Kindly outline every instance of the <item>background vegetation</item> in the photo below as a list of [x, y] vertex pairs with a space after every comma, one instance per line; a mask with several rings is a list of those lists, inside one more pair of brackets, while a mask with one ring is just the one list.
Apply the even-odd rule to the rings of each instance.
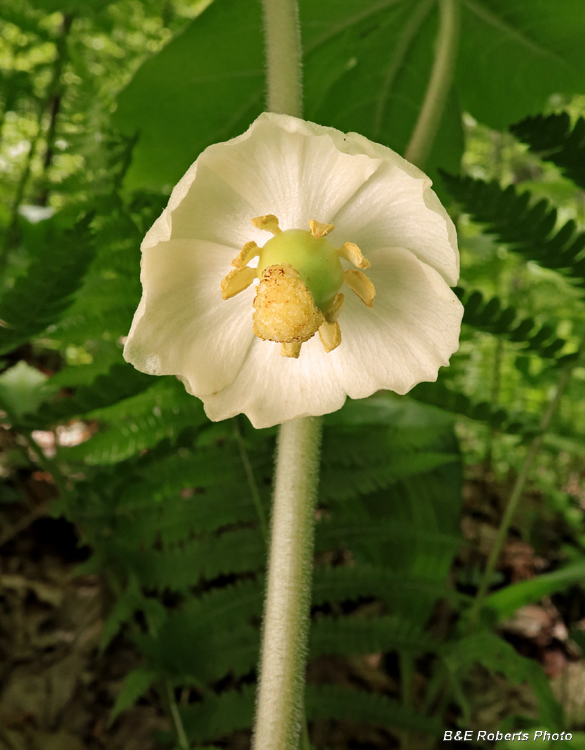
[[[275, 430], [254, 431], [244, 417], [213, 424], [175, 378], [150, 378], [123, 362], [121, 351], [139, 296], [139, 244], [179, 177], [205, 146], [243, 131], [264, 105], [260, 3], [228, 0], [201, 3], [176, 0], [1, 0], [0, 78], [0, 356], [1, 459], [0, 520], [0, 749], [248, 748], [254, 697]], [[461, 295], [466, 307], [461, 347], [437, 383], [420, 385], [406, 398], [383, 392], [326, 417], [306, 706], [311, 742], [316, 748], [431, 748], [446, 729], [572, 731], [572, 748], [585, 745], [585, 526], [584, 522], [585, 368], [580, 358], [585, 327], [585, 51], [582, 0], [462, 0], [457, 69], [427, 169], [458, 225], [462, 256]], [[307, 119], [363, 134], [403, 152], [416, 121], [432, 65], [438, 14], [435, 0], [301, 1]]]

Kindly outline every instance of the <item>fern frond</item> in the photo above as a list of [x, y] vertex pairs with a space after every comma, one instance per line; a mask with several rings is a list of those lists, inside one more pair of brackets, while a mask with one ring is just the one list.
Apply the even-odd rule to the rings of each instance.
[[[358, 722], [368, 722], [391, 730], [420, 732], [434, 735], [440, 732], [440, 724], [436, 719], [423, 716], [411, 708], [378, 694], [331, 685], [318, 685], [308, 684], [305, 694], [307, 717], [311, 720], [322, 719], [348, 720]], [[218, 696], [209, 694], [202, 702], [179, 708], [187, 736], [191, 742], [207, 742], [220, 739], [235, 731], [249, 728], [252, 723], [256, 688], [252, 685], [246, 685], [239, 691], [227, 691]]]
[[89, 385], [81, 386], [72, 398], [64, 398], [53, 404], [44, 403], [35, 415], [35, 424], [50, 425], [112, 405], [125, 400], [147, 389], [157, 382], [155, 378], [140, 372], [130, 365], [118, 363], [112, 366], [107, 374], [101, 374]]
[[253, 717], [256, 689], [256, 685], [245, 685], [240, 691], [233, 690], [224, 692], [220, 695], [209, 694], [199, 703], [179, 708], [181, 717], [187, 736], [191, 742], [208, 742], [228, 735], [238, 730], [244, 730], [251, 726]]
[[200, 401], [187, 395], [174, 380], [163, 380], [142, 393], [88, 413], [86, 418], [111, 421], [108, 429], [98, 433], [87, 441], [74, 447], [61, 449], [61, 456], [68, 460], [83, 461], [90, 465], [119, 463], [145, 449], [153, 447], [166, 438], [176, 438], [184, 428], [202, 425], [207, 421]]
[[530, 206], [530, 193], [519, 194], [512, 184], [503, 190], [497, 182], [486, 182], [468, 177], [459, 177], [442, 172], [442, 178], [447, 189], [476, 222], [485, 225], [487, 232], [495, 235], [499, 242], [505, 243], [514, 251], [546, 268], [561, 272], [581, 286], [585, 286], [585, 258], [581, 256], [585, 246], [585, 233], [577, 231], [575, 222], [571, 220], [555, 231], [557, 211], [544, 199]]
[[229, 674], [239, 678], [251, 672], [257, 665], [260, 646], [260, 633], [257, 627], [240, 622], [233, 629], [173, 631], [175, 636], [171, 639], [146, 635], [134, 635], [133, 639], [151, 663], [158, 671], [176, 680], [180, 680], [203, 687], [206, 683], [213, 683]]
[[360, 563], [352, 566], [319, 566], [315, 568], [313, 580], [313, 605], [336, 601], [356, 600], [360, 598], [374, 596], [388, 601], [398, 597], [409, 597], [415, 595], [428, 601], [433, 602], [440, 598], [444, 598], [456, 604], [461, 597], [456, 591], [446, 586], [444, 582], [426, 578], [409, 576], [402, 573], [397, 573], [385, 567]]
[[336, 519], [325, 521], [317, 526], [316, 541], [317, 550], [322, 551], [344, 547], [352, 549], [354, 542], [360, 543], [367, 539], [369, 543], [408, 543], [414, 548], [425, 547], [427, 554], [435, 553], [441, 556], [448, 554], [454, 554], [461, 544], [461, 540], [458, 536], [442, 533], [402, 522], [389, 516], [385, 521], [378, 519], [371, 521]]
[[[189, 497], [168, 497], [161, 502], [156, 502], [145, 493], [142, 503], [129, 506], [121, 505], [116, 511], [116, 538], [122, 542], [135, 543], [139, 540], [143, 544], [150, 546], [159, 540], [163, 548], [186, 541], [194, 535], [214, 531], [232, 524], [256, 522], [258, 518], [257, 509], [242, 476], [239, 482], [237, 473], [228, 480], [207, 488], [197, 487], [196, 493]], [[138, 487], [148, 493], [148, 484], [137, 483], [131, 489], [134, 496]]]
[[129, 332], [136, 306], [125, 305], [113, 307], [114, 300], [110, 300], [110, 306], [98, 307], [99, 303], [85, 314], [73, 310], [56, 325], [48, 328], [47, 332], [50, 337], [59, 341], [64, 345], [84, 346], [88, 341], [102, 339], [107, 333], [112, 341]]
[[360, 722], [377, 725], [391, 730], [419, 732], [433, 735], [441, 733], [441, 724], [437, 718], [425, 716], [409, 706], [376, 693], [369, 693], [363, 690], [350, 689], [335, 685], [316, 685], [308, 684], [305, 695], [307, 716], [312, 720], [318, 719]]
[[211, 580], [220, 576], [259, 570], [264, 567], [266, 554], [265, 542], [259, 530], [239, 529], [216, 536], [207, 536], [202, 539], [188, 542], [181, 547], [162, 550], [151, 549], [143, 552], [114, 544], [109, 548], [112, 559], [118, 559], [137, 577], [141, 584], [150, 589], [181, 591], [199, 583], [202, 579]]
[[50, 325], [56, 322], [71, 304], [73, 295], [78, 291], [95, 252], [95, 238], [90, 229], [92, 215], [86, 215], [72, 228], [59, 231], [56, 217], [48, 225], [45, 237], [35, 249], [35, 257], [26, 275], [19, 276], [12, 289], [5, 292], [0, 302], [0, 354], [8, 352], [42, 332]]
[[453, 454], [443, 453], [420, 452], [414, 453], [405, 452], [401, 455], [393, 455], [387, 457], [385, 464], [377, 466], [367, 466], [359, 469], [355, 468], [325, 467], [322, 474], [321, 496], [326, 502], [331, 499], [346, 500], [384, 489], [399, 480], [455, 462], [459, 458]]
[[419, 654], [438, 651], [441, 644], [408, 621], [389, 616], [368, 618], [348, 617], [333, 617], [328, 616], [318, 619], [312, 626], [309, 638], [310, 656], [326, 654], [364, 654], [380, 652], [396, 651]]
[[183, 607], [170, 615], [161, 633], [162, 638], [168, 637], [172, 639], [177, 632], [183, 632], [188, 633], [197, 630], [206, 630], [217, 629], [232, 630], [238, 627], [240, 622], [249, 622], [251, 617], [259, 617], [262, 611], [264, 582], [262, 578], [251, 580], [242, 580], [228, 586], [212, 590], [196, 598], [189, 599]]
[[520, 140], [525, 143], [544, 160], [551, 161], [559, 167], [565, 175], [583, 189], [585, 189], [585, 118], [580, 117], [572, 128], [570, 117], [566, 112], [561, 114], [541, 115], [529, 117], [510, 127], [511, 132]]
[[119, 596], [105, 620], [100, 646], [100, 650], [104, 650], [121, 629], [123, 625], [131, 620], [136, 612], [142, 612], [145, 616], [149, 626], [149, 630], [154, 633], [158, 632], [163, 623], [167, 619], [168, 612], [164, 605], [155, 598], [146, 597], [139, 587], [135, 578], [133, 578], [124, 592]]
[[451, 390], [440, 381], [433, 383], [422, 383], [418, 385], [410, 392], [409, 396], [419, 401], [453, 413], [462, 415], [476, 421], [484, 422], [493, 428], [502, 432], [529, 436], [537, 434], [539, 430], [538, 421], [532, 416], [519, 413], [509, 413], [502, 406], [495, 409], [487, 402], [474, 403], [464, 394]]
[[[212, 488], [217, 484], [222, 485], [227, 482], [231, 487], [235, 481], [239, 488], [240, 493], [245, 478], [238, 452], [234, 444], [225, 442], [208, 448], [200, 448], [194, 451], [183, 448], [176, 453], [146, 466], [139, 470], [141, 478], [150, 489], [152, 498], [157, 501], [174, 496], [181, 490], [187, 488]], [[270, 456], [258, 450], [250, 459], [254, 470], [264, 477], [266, 470], [270, 470]], [[135, 491], [129, 490], [125, 495], [125, 505], [131, 506], [135, 498], [138, 507], [144, 494], [141, 487]], [[233, 488], [238, 494], [238, 487]]]
[[463, 322], [479, 330], [503, 336], [509, 340], [525, 345], [526, 349], [536, 352], [540, 356], [546, 358], [556, 358], [568, 342], [564, 339], [555, 336], [555, 328], [549, 324], [539, 325], [533, 318], [522, 318], [515, 307], [503, 305], [499, 298], [494, 297], [487, 301], [479, 290], [471, 291], [456, 287], [455, 292], [464, 305], [464, 313]]

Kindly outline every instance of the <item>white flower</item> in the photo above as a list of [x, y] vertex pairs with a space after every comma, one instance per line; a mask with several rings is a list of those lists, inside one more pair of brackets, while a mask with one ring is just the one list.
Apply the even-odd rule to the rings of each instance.
[[242, 136], [206, 148], [172, 192], [169, 204], [142, 241], [142, 295], [124, 351], [124, 357], [142, 372], [178, 375], [190, 393], [203, 400], [207, 416], [216, 421], [244, 412], [258, 429], [307, 415], [320, 415], [340, 409], [347, 396], [358, 400], [384, 388], [403, 394], [422, 381], [435, 381], [439, 369], [457, 349], [463, 308], [449, 286], [458, 281], [459, 263], [455, 228], [424, 174], [391, 150], [354, 133], [346, 134], [289, 116], [263, 113]]

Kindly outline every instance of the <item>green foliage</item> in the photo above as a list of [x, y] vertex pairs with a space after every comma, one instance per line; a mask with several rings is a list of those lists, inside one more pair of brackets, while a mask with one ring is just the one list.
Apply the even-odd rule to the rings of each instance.
[[140, 667], [128, 673], [125, 679], [121, 690], [112, 711], [110, 718], [110, 724], [123, 711], [133, 705], [137, 699], [141, 697], [151, 686], [157, 677], [157, 672]]
[[426, 634], [417, 630], [411, 622], [389, 617], [372, 618], [368, 619], [355, 617], [345, 618], [322, 617], [313, 624], [310, 635], [310, 652], [312, 656], [324, 654], [353, 654], [395, 651], [402, 653], [421, 654], [436, 650], [438, 644]]
[[[54, 431], [59, 436], [81, 419], [87, 440], [71, 448], [59, 443], [55, 460], [45, 456], [42, 468], [61, 478], [61, 495], [52, 508], [73, 521], [92, 555], [81, 569], [106, 575], [115, 599], [101, 638], [103, 652], [123, 632], [141, 651], [145, 663], [126, 677], [113, 710], [112, 719], [142, 695], [167, 703], [169, 690], [188, 686], [197, 700], [178, 709], [191, 742], [223, 742], [229, 733], [251, 727], [267, 547], [259, 515], [269, 516], [275, 430], [253, 431], [243, 419], [210, 425], [200, 404], [173, 377], [152, 378], [123, 363], [121, 349], [140, 296], [140, 240], [166, 202], [169, 188], [207, 144], [239, 134], [263, 108], [264, 82], [260, 4], [216, 0], [202, 13], [176, 2], [108, 3], [97, 0], [72, 0], [58, 7], [52, 0], [21, 4], [9, 1], [2, 16], [15, 28], [3, 33], [0, 52], [15, 65], [0, 77], [2, 160], [28, 141], [38, 147], [16, 157], [0, 190], [12, 212], [0, 209], [8, 264], [0, 306], [0, 351], [10, 355], [0, 379], [0, 404], [12, 425], [1, 502], [15, 503], [28, 455], [13, 460], [10, 449], [32, 430]], [[538, 433], [539, 410], [572, 354], [585, 319], [574, 299], [539, 310], [540, 278], [527, 281], [515, 261], [490, 258], [496, 243], [479, 238], [477, 256], [463, 270], [480, 269], [458, 292], [466, 307], [462, 351], [436, 383], [420, 383], [408, 398], [382, 393], [326, 417], [316, 543], [311, 654], [320, 659], [382, 654], [400, 664], [401, 696], [311, 682], [306, 691], [306, 713], [310, 720], [358, 722], [396, 732], [441, 733], [443, 715], [413, 708], [412, 694], [445, 690], [467, 718], [466, 678], [477, 663], [517, 684], [527, 680], [539, 700], [541, 719], [550, 729], [562, 720], [541, 668], [485, 628], [464, 638], [455, 625], [470, 600], [453, 586], [453, 560], [462, 543], [463, 460], [453, 426], [457, 416], [527, 440]], [[308, 119], [364, 135], [403, 152], [419, 114], [433, 63], [439, 4], [430, 0], [372, 3], [303, 0], [300, 7], [305, 59], [305, 114]], [[487, 125], [502, 127], [541, 108], [551, 93], [576, 91], [585, 73], [581, 0], [535, 0], [464, 0], [461, 9], [458, 63], [429, 164], [432, 177], [440, 167], [457, 173], [463, 146], [460, 106]], [[445, 174], [444, 183], [470, 217], [515, 252], [581, 287], [585, 281], [585, 235], [579, 231], [579, 201], [570, 203], [575, 219], [560, 225], [558, 211], [536, 194], [552, 195], [547, 180], [526, 190]], [[535, 151], [583, 187], [583, 118], [572, 127], [567, 115], [526, 119], [511, 129]], [[502, 620], [518, 607], [577, 583], [582, 576], [581, 561], [493, 593], [485, 604]], [[485, 352], [496, 340], [511, 364], [521, 397], [486, 392]], [[545, 436], [556, 452], [583, 452], [577, 418], [571, 415], [564, 436]], [[23, 203], [54, 208], [53, 218], [34, 224], [18, 217]], [[508, 293], [491, 279], [498, 262], [515, 277]], [[119, 103], [113, 121], [126, 135], [111, 132], [111, 103]], [[578, 383], [571, 407], [577, 415], [582, 398]], [[446, 611], [444, 628], [428, 629]], [[420, 679], [414, 692], [408, 686], [415, 669]]]
[[545, 116], [541, 115], [530, 117], [511, 126], [510, 130], [519, 139], [525, 143], [542, 158], [552, 162], [557, 165], [568, 178], [572, 180], [583, 189], [585, 189], [585, 118], [581, 117], [572, 125], [568, 113], [563, 113]]
[[51, 392], [46, 387], [47, 377], [38, 370], [28, 365], [23, 360], [13, 367], [4, 371], [0, 377], [0, 406], [10, 415], [11, 419], [20, 420], [25, 413], [36, 411], [43, 398]]
[[[498, 335], [505, 336], [510, 341], [525, 345], [526, 349], [533, 351], [543, 358], [557, 358], [561, 350], [566, 346], [567, 341], [555, 335], [555, 329], [549, 324], [540, 325], [532, 318], [525, 318], [519, 315], [518, 310], [512, 306], [505, 306], [498, 297], [493, 297], [487, 301], [479, 290], [471, 292], [458, 287], [454, 290], [463, 303], [465, 308], [463, 322], [477, 329]], [[561, 359], [566, 362], [565, 358]]]
[[499, 242], [505, 243], [514, 251], [546, 268], [563, 272], [580, 286], [585, 286], [585, 258], [581, 258], [585, 245], [585, 232], [578, 232], [574, 221], [570, 220], [557, 229], [558, 213], [545, 198], [533, 204], [530, 191], [520, 193], [511, 185], [504, 189], [496, 182], [486, 182], [468, 177], [458, 177], [444, 173], [442, 177], [447, 189], [476, 222], [483, 224], [487, 232], [494, 235]]
[[529, 580], [520, 582], [501, 589], [489, 596], [486, 601], [486, 607], [492, 610], [496, 613], [499, 620], [503, 620], [513, 615], [515, 611], [522, 607], [566, 588], [583, 580], [585, 576], [585, 560], [579, 560], [556, 571], [538, 576]]
[[[544, 672], [537, 663], [518, 654], [513, 647], [493, 633], [485, 631], [461, 639], [443, 651], [443, 659], [454, 679], [458, 679], [460, 674], [464, 674], [469, 665], [479, 663], [490, 671], [503, 673], [512, 684], [529, 683], [538, 701], [541, 718], [547, 726], [559, 730], [563, 722], [562, 710], [554, 696]], [[462, 708], [466, 709], [466, 702], [462, 692], [458, 692], [463, 703]]]
[[[128, 135], [141, 131], [136, 156], [128, 176], [128, 188], [173, 185], [205, 146], [240, 134], [262, 109], [264, 97], [261, 8], [258, 4], [216, 0], [159, 54], [146, 62], [120, 97], [114, 123]], [[426, 91], [433, 60], [433, 43], [438, 21], [438, 6], [429, 0], [413, 0], [409, 3], [315, 2], [300, 2], [304, 49], [305, 113], [307, 119], [347, 131], [355, 131], [403, 152], [411, 134]], [[543, 107], [551, 92], [579, 92], [585, 64], [581, 41], [584, 30], [579, 0], [558, 0], [552, 21], [547, 0], [527, 4], [522, 0], [475, 1], [461, 4], [460, 50], [451, 96], [443, 114], [439, 133], [428, 166], [433, 174], [437, 167], [456, 170], [463, 150], [460, 106], [488, 125], [500, 129]], [[200, 102], [205, 102], [206, 117], [200, 117]]]
[[494, 429], [513, 434], [518, 433], [526, 435], [534, 435], [538, 430], [538, 422], [532, 417], [521, 414], [510, 414], [502, 407], [494, 407], [487, 401], [475, 403], [465, 394], [451, 390], [442, 383], [431, 384], [421, 383], [413, 390], [412, 396], [419, 401], [477, 421], [484, 422]]
[[32, 259], [27, 274], [18, 277], [13, 287], [5, 292], [0, 301], [0, 318], [3, 326], [0, 330], [0, 353], [9, 352], [32, 337], [41, 333], [50, 325], [56, 323], [70, 305], [74, 294], [78, 291], [95, 252], [95, 238], [91, 230], [92, 215], [87, 215], [76, 220], [73, 227], [69, 226], [64, 230], [59, 225], [61, 218], [45, 222], [44, 230], [30, 248]]
[[[106, 374], [100, 374], [90, 384], [79, 387], [73, 397], [63, 399], [54, 403], [42, 405], [35, 416], [38, 423], [50, 425], [70, 419], [76, 416], [85, 415], [108, 406], [117, 404], [146, 390], [156, 382], [152, 377], [139, 372], [133, 367], [127, 364], [115, 363]], [[160, 404], [154, 403], [153, 408]]]

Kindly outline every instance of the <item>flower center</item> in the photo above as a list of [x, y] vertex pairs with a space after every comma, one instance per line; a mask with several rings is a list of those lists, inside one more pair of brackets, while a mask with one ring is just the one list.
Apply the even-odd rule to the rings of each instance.
[[337, 252], [333, 246], [324, 236], [318, 237], [314, 236], [308, 231], [297, 229], [291, 229], [282, 232], [268, 240], [261, 249], [258, 266], [258, 274], [260, 279], [264, 270], [274, 265], [289, 264], [297, 271], [302, 282], [310, 292], [316, 306], [322, 311], [327, 309], [344, 283], [344, 272]]
[[[307, 341], [318, 331], [325, 351], [330, 352], [341, 344], [341, 331], [337, 321], [345, 296], [339, 291], [345, 281], [369, 308], [373, 306], [375, 291], [373, 284], [361, 271], [349, 270], [344, 272], [340, 257], [350, 261], [359, 268], [368, 268], [370, 264], [355, 244], [347, 242], [337, 250], [325, 237], [334, 229], [334, 225], [320, 223], [314, 220], [309, 221], [310, 231], [297, 229], [281, 230], [274, 214], [251, 219], [254, 225], [275, 235], [261, 248], [253, 242], [246, 243], [240, 253], [231, 263], [235, 268], [221, 281], [222, 298], [227, 299], [246, 289], [256, 277], [260, 279], [254, 301], [253, 331], [259, 338], [281, 343], [281, 355], [298, 358], [302, 343]], [[257, 269], [247, 265], [254, 257], [259, 257]]]

